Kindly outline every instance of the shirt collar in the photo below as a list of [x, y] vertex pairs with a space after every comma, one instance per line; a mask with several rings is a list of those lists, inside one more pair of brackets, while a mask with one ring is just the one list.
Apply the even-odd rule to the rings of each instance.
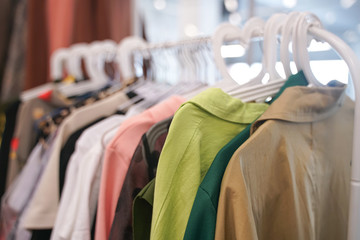
[[264, 122], [271, 119], [299, 123], [313, 122], [325, 119], [333, 114], [341, 107], [344, 102], [345, 96], [345, 87], [306, 87], [299, 86], [295, 87], [287, 88], [281, 95], [267, 110], [252, 126], [251, 133], [252, 133]]
[[252, 123], [255, 118], [260, 115], [266, 110], [268, 106], [267, 104], [251, 103], [244, 103], [239, 99], [232, 97], [224, 92], [218, 88], [210, 88], [197, 95], [193, 98], [187, 102], [183, 104], [193, 104], [214, 115], [224, 120], [237, 123], [248, 124]]

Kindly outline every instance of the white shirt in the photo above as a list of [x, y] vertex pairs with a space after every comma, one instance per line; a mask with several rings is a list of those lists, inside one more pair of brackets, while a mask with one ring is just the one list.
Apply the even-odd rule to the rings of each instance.
[[104, 147], [102, 143], [104, 134], [112, 130], [115, 134], [119, 126], [126, 118], [126, 116], [114, 115], [90, 127], [83, 132], [76, 143], [75, 150], [70, 159], [66, 175], [64, 187], [61, 198], [58, 212], [51, 238], [52, 240], [63, 239], [90, 239], [91, 225], [95, 215], [99, 191], [102, 157], [104, 151]]
[[[95, 217], [100, 188], [101, 177], [103, 157], [105, 152], [106, 146], [112, 139], [116, 134], [118, 128], [116, 128], [111, 131], [105, 136], [105, 147], [104, 144], [101, 148], [101, 152], [94, 149], [95, 150], [88, 154], [90, 155], [94, 154], [91, 163], [95, 164], [89, 164], [89, 170], [87, 175], [89, 180], [91, 179], [93, 181], [84, 180], [92, 183], [90, 191], [84, 188], [81, 188], [85, 191], [81, 195], [79, 211], [76, 219], [75, 226], [73, 232], [72, 239], [91, 239], [91, 227]], [[94, 153], [98, 151], [98, 154]], [[89, 202], [91, 204], [86, 204]]]

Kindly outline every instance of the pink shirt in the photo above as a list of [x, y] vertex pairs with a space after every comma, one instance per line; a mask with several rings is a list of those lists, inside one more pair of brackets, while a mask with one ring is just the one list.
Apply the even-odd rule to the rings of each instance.
[[100, 190], [97, 213], [95, 240], [101, 240], [109, 238], [110, 231], [115, 212], [118, 199], [130, 164], [131, 159], [140, 140], [143, 134], [149, 130], [152, 125], [173, 115], [185, 100], [184, 98], [177, 96], [172, 96], [172, 97], [158, 104], [138, 115], [130, 118], [123, 122], [114, 138], [106, 148], [105, 157], [102, 170]]

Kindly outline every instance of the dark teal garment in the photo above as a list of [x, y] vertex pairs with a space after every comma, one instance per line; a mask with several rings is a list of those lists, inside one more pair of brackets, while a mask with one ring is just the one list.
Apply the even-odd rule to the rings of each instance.
[[[226, 145], [219, 151], [209, 169], [198, 189], [190, 215], [184, 237], [187, 240], [192, 239], [196, 240], [213, 239], [215, 238], [215, 231], [218, 203], [222, 179], [226, 168], [232, 156], [237, 149], [249, 138], [250, 134], [251, 124], [250, 124]], [[269, 103], [273, 103], [282, 93], [286, 88], [294, 86], [307, 86], [308, 84], [302, 71], [295, 75], [291, 76], [285, 83]]]

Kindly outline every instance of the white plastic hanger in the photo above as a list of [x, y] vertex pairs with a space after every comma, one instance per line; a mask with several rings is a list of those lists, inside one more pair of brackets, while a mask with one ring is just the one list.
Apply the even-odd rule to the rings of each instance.
[[[244, 46], [246, 50], [249, 47], [251, 42], [253, 38], [262, 37], [264, 37], [264, 33], [266, 24], [265, 23], [262, 19], [257, 17], [253, 17], [246, 22], [242, 31], [244, 40]], [[260, 84], [262, 79], [263, 79], [265, 73], [265, 69], [264, 64], [262, 68], [262, 69], [257, 76], [246, 83], [241, 85], [242, 90], [245, 87]], [[238, 90], [239, 86], [240, 85], [236, 85], [238, 86], [231, 91]]]
[[85, 76], [82, 70], [82, 66], [81, 65], [82, 59], [84, 59], [86, 54], [89, 50], [89, 45], [86, 43], [78, 43], [71, 46], [70, 47], [70, 55], [68, 56], [67, 63], [67, 69], [69, 70], [69, 74], [75, 77], [75, 79], [81, 80], [85, 79]]
[[59, 88], [64, 86], [64, 84], [60, 82], [60, 83], [55, 84], [57, 85], [55, 87], [54, 82], [60, 80], [64, 79], [63, 72], [65, 68], [67, 72], [69, 71], [67, 61], [69, 57], [70, 53], [69, 49], [65, 48], [60, 48], [56, 50], [55, 50], [51, 56], [50, 59], [50, 77], [53, 82], [51, 82], [42, 85], [22, 92], [20, 97], [23, 101], [27, 101], [36, 97], [47, 91], [52, 90], [55, 88]]
[[[252, 38], [256, 37], [263, 36], [264, 40], [264, 49], [263, 64], [262, 69], [258, 75], [247, 83], [243, 84], [240, 89], [238, 83], [236, 86], [225, 89], [229, 91], [226, 91], [236, 95], [234, 91], [239, 90], [241, 93], [245, 87], [248, 87], [253, 85], [257, 85], [261, 86], [262, 81], [265, 75], [268, 71], [267, 66], [271, 64], [269, 63], [276, 62], [276, 46], [277, 34], [281, 26], [282, 22], [284, 22], [287, 14], [274, 14], [265, 24], [261, 18], [251, 18], [246, 22], [242, 31], [231, 25], [225, 28], [221, 31], [221, 27], [219, 31], [214, 39], [214, 50], [215, 60], [221, 72], [224, 76], [225, 81], [222, 83], [230, 85], [228, 78], [233, 82], [235, 82], [229, 74], [223, 59], [219, 50], [223, 42], [224, 38], [224, 34], [232, 31], [238, 33], [232, 37], [235, 38], [237, 37], [242, 39], [242, 42], [245, 48], [249, 45]], [[274, 71], [270, 71], [270, 79], [279, 79], [280, 77], [276, 71], [274, 66]]]
[[135, 77], [134, 68], [132, 62], [132, 54], [134, 50], [145, 48], [147, 47], [147, 44], [144, 39], [134, 36], [130, 36], [132, 37], [127, 37], [122, 40], [118, 46], [117, 51], [117, 57], [116, 57], [119, 68], [122, 76], [125, 80], [126, 81]]
[[225, 41], [236, 41], [234, 40], [240, 41], [240, 44], [244, 46], [246, 43], [243, 33], [241, 29], [233, 25], [228, 23], [224, 23], [219, 26], [216, 30], [212, 37], [212, 42], [214, 58], [215, 63], [219, 70], [223, 78], [221, 81], [216, 83], [213, 87], [217, 88], [221, 88], [224, 92], [229, 92], [235, 88], [237, 88], [239, 84], [233, 79], [229, 73], [223, 58], [221, 54], [221, 47]]
[[[50, 59], [50, 76], [51, 80], [55, 82], [56, 81], [64, 79], [63, 72], [65, 68], [67, 72], [68, 71], [69, 71], [67, 67], [67, 61], [70, 54], [70, 53], [69, 49], [65, 48], [60, 48], [56, 50], [55, 50], [51, 56]], [[61, 87], [65, 84], [59, 83], [58, 82], [56, 87], [55, 86], [53, 82], [49, 83], [47, 83], [42, 85], [25, 91], [21, 93], [21, 97], [22, 101], [27, 101], [34, 98], [38, 96], [44, 92], [51, 90], [57, 87]]]
[[[56, 80], [62, 80], [64, 76], [63, 75], [64, 66], [66, 70], [66, 61], [69, 55], [69, 50], [65, 48], [61, 48], [59, 49], [58, 49], [51, 55], [50, 60], [50, 74], [51, 80], [55, 81]], [[23, 101], [27, 101], [36, 97], [47, 91], [52, 90], [56, 87], [55, 86], [53, 82], [51, 82], [42, 85], [22, 92], [20, 96], [21, 100]], [[57, 83], [57, 87], [62, 85], [61, 83]]]
[[287, 22], [288, 18], [288, 15], [281, 13], [280, 14], [276, 14], [271, 17], [268, 21], [270, 25], [268, 29], [265, 26], [264, 43], [264, 63], [270, 78], [269, 81], [281, 78], [277, 71], [275, 67], [276, 66], [277, 58], [277, 52], [278, 38], [279, 34], [282, 34], [281, 29], [282, 31], [283, 24]]
[[65, 63], [68, 58], [70, 54], [70, 53], [69, 49], [65, 48], [61, 48], [56, 50], [55, 50], [53, 54], [51, 55], [50, 60], [50, 76], [53, 81], [58, 80], [62, 80], [64, 76], [63, 75], [63, 71], [65, 66], [66, 68], [66, 63]]
[[106, 83], [107, 81], [106, 76], [103, 75], [105, 74], [101, 74], [101, 70], [100, 70], [103, 66], [101, 62], [105, 60], [101, 58], [104, 53], [105, 55], [105, 50], [103, 46], [103, 42], [98, 41], [90, 44], [90, 46], [89, 50], [86, 54], [85, 60], [86, 58], [85, 65], [87, 70], [89, 74], [89, 81], [94, 82], [102, 83]]
[[286, 78], [289, 78], [292, 74], [290, 66], [290, 61], [289, 44], [292, 39], [293, 35], [297, 34], [296, 33], [296, 27], [300, 19], [302, 14], [306, 14], [307, 13], [299, 12], [291, 12], [288, 17], [288, 20], [283, 27], [282, 33], [282, 37], [280, 45], [280, 57], [284, 70]]
[[[212, 40], [214, 56], [214, 59], [217, 66], [224, 79], [213, 86], [214, 87], [219, 87], [224, 91], [229, 93], [238, 89], [239, 89], [239, 84], [233, 79], [229, 73], [228, 69], [223, 58], [221, 54], [221, 47], [224, 41], [231, 41], [238, 40], [242, 46], [246, 49], [249, 45], [252, 38], [254, 37], [263, 36], [263, 29], [265, 24], [262, 19], [258, 18], [251, 18], [245, 23], [243, 31], [234, 25], [228, 23], [220, 25], [214, 34]], [[245, 85], [247, 84], [243, 84], [242, 87]]]
[[[315, 39], [329, 43], [332, 48], [338, 53], [347, 64], [354, 84], [356, 102], [355, 103], [354, 138], [353, 143], [353, 152], [351, 181], [350, 194], [349, 216], [348, 229], [348, 240], [356, 240], [360, 239], [360, 230], [359, 226], [360, 222], [360, 145], [360, 106], [359, 102], [360, 94], [360, 61], [351, 48], [341, 39], [334, 34], [319, 27], [318, 19], [312, 15], [307, 15], [302, 20], [302, 24], [298, 26], [298, 49], [299, 51], [303, 50], [299, 60], [302, 69], [307, 79], [313, 83], [317, 83], [317, 80], [312, 73], [309, 62], [309, 56], [306, 49], [307, 44], [307, 40], [308, 33], [315, 38]], [[319, 82], [317, 86], [322, 85]]]
[[[51, 55], [50, 60], [50, 74], [51, 80], [55, 81], [56, 80], [61, 80], [63, 77], [63, 70], [64, 64], [66, 59], [69, 54], [69, 51], [65, 48], [60, 48], [62, 49], [58, 49]], [[55, 88], [55, 87], [52, 81], [51, 83], [47, 83], [42, 85], [22, 92], [20, 95], [21, 100], [24, 102], [37, 97], [42, 93], [51, 90]]]
[[[133, 64], [133, 60], [132, 55], [133, 55], [133, 51], [138, 50], [147, 49], [148, 45], [144, 39], [134, 36], [130, 36], [132, 37], [127, 37], [122, 40], [119, 44], [117, 48], [116, 62], [121, 73], [122, 78], [126, 81], [132, 80], [136, 77]], [[143, 79], [138, 81], [127, 88], [130, 90], [136, 90], [137, 93], [142, 93], [142, 95], [151, 94], [147, 96], [150, 96], [154, 91], [149, 91], [155, 83], [151, 81], [145, 81]], [[145, 58], [150, 58], [150, 55], [144, 51], [143, 53]]]
[[[269, 77], [269, 81], [280, 79], [280, 77], [275, 68], [276, 60], [277, 39], [279, 31], [281, 28], [281, 24], [286, 21], [287, 14], [275, 14], [267, 20], [263, 28], [263, 49], [262, 66], [261, 70], [257, 76], [249, 81], [242, 86], [246, 87], [254, 85], [258, 85], [261, 87], [263, 80], [266, 76], [267, 73]], [[249, 27], [253, 27], [250, 24]], [[274, 66], [272, 69], [272, 64]]]
[[[155, 71], [163, 71], [163, 79], [166, 86], [163, 92], [158, 94], [152, 101], [157, 102], [162, 99], [169, 97], [174, 94], [179, 95], [183, 95], [193, 91], [200, 88], [204, 86], [199, 75], [200, 68], [204, 67], [196, 56], [196, 54], [204, 43], [204, 42], [200, 40], [193, 43], [187, 43], [184, 45], [181, 44], [177, 46], [171, 43], [165, 43], [163, 48], [161, 47], [156, 49], [158, 57], [152, 60], [156, 63], [160, 60], [159, 66], [157, 67]], [[180, 75], [182, 76], [176, 83], [167, 81], [169, 77], [170, 73], [166, 70], [161, 69], [170, 69], [170, 64], [178, 64]], [[139, 104], [146, 106], [146, 102]], [[156, 77], [160, 74], [155, 73]], [[174, 49], [175, 47], [175, 51], [170, 49]], [[157, 79], [155, 77], [155, 82]]]
[[[275, 14], [265, 23], [263, 40], [264, 42], [264, 49], [263, 53], [264, 55], [262, 59], [263, 65], [262, 69], [258, 76], [251, 80], [247, 83], [241, 86], [238, 90], [230, 92], [230, 95], [241, 99], [245, 101], [245, 97], [247, 99], [255, 100], [264, 99], [272, 95], [278, 91], [285, 82], [287, 80], [281, 78], [277, 73], [275, 68], [276, 60], [276, 51], [277, 37], [283, 24], [287, 21], [287, 16], [284, 14]], [[269, 70], [271, 74], [270, 79], [271, 81], [266, 84], [262, 84], [262, 79]], [[246, 24], [244, 30], [246, 29]], [[247, 25], [250, 27], [252, 25]]]
[[[240, 85], [235, 82], [231, 77], [227, 69], [223, 59], [219, 50], [226, 36], [231, 36], [226, 39], [234, 40], [235, 39], [240, 39], [245, 48], [247, 47], [250, 42], [252, 38], [263, 36], [264, 28], [265, 24], [262, 19], [258, 18], [252, 18], [247, 21], [242, 31], [236, 27], [229, 24], [225, 24], [220, 27], [216, 33], [213, 38], [213, 46], [215, 58], [215, 61], [222, 74], [225, 75], [224, 80], [219, 83], [214, 85], [214, 87], [219, 87], [226, 91], [224, 92], [229, 92], [232, 96], [240, 98], [247, 101], [254, 100], [263, 99], [274, 94], [278, 91], [285, 81], [284, 80], [276, 81], [272, 82], [267, 85], [263, 85], [261, 82], [263, 75], [260, 75], [256, 78], [249, 84]], [[268, 25], [268, 31], [272, 30], [274, 32], [273, 28], [269, 28], [272, 24], [273, 19]], [[275, 38], [275, 45], [276, 43], [276, 35]], [[263, 69], [267, 69], [264, 66]]]
[[111, 51], [111, 46], [113, 46], [112, 51], [115, 51], [116, 47], [111, 41], [94, 41], [85, 48], [79, 49], [76, 56], [78, 57], [74, 60], [76, 68], [81, 68], [81, 59], [84, 57], [86, 69], [89, 75], [89, 79], [75, 84], [67, 85], [59, 87], [59, 90], [66, 96], [71, 96], [84, 94], [84, 93], [98, 90], [105, 86], [109, 81], [108, 77], [105, 72], [104, 67], [104, 63], [106, 54], [109, 54], [105, 51]]
[[98, 43], [91, 50], [94, 52], [89, 55], [89, 63], [88, 67], [91, 67], [93, 76], [91, 79], [96, 81], [99, 82], [101, 81], [105, 83], [108, 83], [110, 79], [105, 70], [105, 63], [115, 59], [116, 52], [117, 48], [117, 45], [115, 41], [111, 40], [105, 40]]
[[[116, 58], [118, 66], [121, 72], [122, 77], [127, 81], [132, 79], [136, 77], [134, 70], [132, 55], [134, 50], [141, 50], [147, 48], [148, 44], [141, 38], [133, 36], [125, 38], [121, 41], [117, 48], [117, 53]], [[125, 103], [121, 104], [118, 109], [122, 110], [130, 106], [134, 103], [141, 99], [145, 99], [145, 101], [152, 102], [156, 101], [153, 99], [161, 97], [165, 91], [169, 88], [163, 84], [159, 84], [151, 81], [139, 81], [134, 84], [128, 87], [128, 90], [136, 91], [138, 95], [137, 97], [131, 99]], [[144, 51], [145, 57], [149, 58], [149, 55]]]
[[316, 86], [325, 86], [315, 78], [311, 71], [310, 65], [309, 54], [307, 50], [312, 38], [309, 38], [307, 34], [308, 28], [311, 26], [316, 26], [318, 30], [323, 28], [322, 24], [320, 20], [316, 15], [309, 13], [303, 13], [299, 18], [298, 23], [296, 26], [296, 33], [293, 37], [293, 49], [294, 57], [297, 68], [302, 70], [310, 77], [306, 79], [313, 85]]
[[[133, 62], [133, 52], [136, 50], [140, 50], [147, 49], [148, 43], [144, 39], [134, 36], [130, 36], [132, 37], [127, 37], [122, 40], [118, 46], [117, 50], [116, 61], [118, 65], [121, 75], [125, 82], [134, 79], [136, 76], [134, 67]], [[136, 91], [139, 96], [133, 99], [128, 100], [131, 102], [135, 102], [139, 100], [136, 98], [152, 98], [154, 92], [159, 91], [160, 85], [155, 83], [151, 81], [145, 81], [144, 79], [140, 79], [128, 87], [128, 90]], [[150, 54], [146, 51], [142, 51], [143, 57], [150, 60]], [[155, 91], [154, 89], [155, 85], [157, 85]]]

